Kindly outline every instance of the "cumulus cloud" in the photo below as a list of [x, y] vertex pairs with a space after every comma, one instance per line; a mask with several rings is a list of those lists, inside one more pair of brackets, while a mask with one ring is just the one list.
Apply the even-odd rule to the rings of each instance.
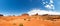
[[53, 0], [50, 0], [50, 3], [53, 3]]
[[53, 0], [50, 0], [50, 2], [46, 1], [44, 1], [46, 2], [42, 1], [45, 8], [50, 9], [54, 9], [55, 8], [53, 2], [54, 4]]
[[43, 1], [42, 1], [43, 5], [47, 3]]
[[53, 4], [47, 5], [49, 4], [45, 5], [46, 8], [50, 9], [54, 9], [54, 5]]
[[42, 10], [38, 9], [34, 9], [26, 13], [30, 14], [28, 15], [33, 15], [37, 13], [39, 14], [37, 15], [42, 15], [46, 14], [53, 15], [60, 15], [60, 12], [50, 11]]

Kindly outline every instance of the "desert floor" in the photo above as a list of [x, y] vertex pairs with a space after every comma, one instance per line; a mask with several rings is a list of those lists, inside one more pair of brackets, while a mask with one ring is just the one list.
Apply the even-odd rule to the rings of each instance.
[[37, 16], [2, 16], [4, 17], [0, 17], [0, 26], [60, 26], [60, 21], [58, 19], [57, 21], [45, 20], [41, 17]]

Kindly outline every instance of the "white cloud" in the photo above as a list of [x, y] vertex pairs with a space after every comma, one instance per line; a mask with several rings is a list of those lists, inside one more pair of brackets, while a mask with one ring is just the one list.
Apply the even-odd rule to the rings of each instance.
[[43, 4], [46, 4], [44, 1]]
[[50, 3], [53, 3], [53, 0], [50, 0]]
[[49, 9], [51, 9], [51, 6], [49, 5], [44, 6]]
[[53, 2], [54, 4], [53, 0], [50, 0], [50, 2], [47, 1], [43, 2], [44, 7], [48, 9], [54, 9], [55, 8]]
[[54, 9], [54, 5], [52, 4], [48, 5], [45, 5], [46, 8], [50, 9]]
[[60, 15], [60, 12], [50, 11], [42, 10], [38, 9], [34, 9], [26, 13], [30, 14], [28, 15], [33, 15], [37, 13], [40, 15], [46, 14], [53, 15]]

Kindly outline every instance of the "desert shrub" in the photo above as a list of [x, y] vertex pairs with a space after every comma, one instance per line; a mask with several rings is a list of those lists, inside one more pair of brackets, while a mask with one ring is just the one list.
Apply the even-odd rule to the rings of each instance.
[[55, 19], [60, 19], [60, 16], [53, 18], [53, 21], [58, 21]]
[[56, 19], [60, 19], [60, 15], [59, 17]]
[[36, 19], [37, 19], [37, 17], [33, 17]]
[[54, 20], [53, 17], [47, 17], [46, 20], [50, 20], [53, 21]]
[[27, 20], [30, 21], [31, 18], [29, 16]]
[[25, 18], [24, 20], [26, 20]]
[[52, 20], [52, 17], [48, 17], [47, 20]]
[[55, 21], [57, 21], [53, 19], [56, 19], [52, 17], [48, 17], [47, 20]]
[[16, 23], [13, 23], [13, 25], [16, 25]]
[[30, 19], [27, 20], [30, 21]]
[[21, 24], [20, 22], [19, 26], [23, 26], [22, 22]]

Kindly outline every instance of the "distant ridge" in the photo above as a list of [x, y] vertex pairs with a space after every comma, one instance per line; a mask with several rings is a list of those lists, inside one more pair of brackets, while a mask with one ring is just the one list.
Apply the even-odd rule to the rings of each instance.
[[2, 14], [0, 14], [0, 16], [5, 16]]
[[29, 14], [22, 14], [22, 16], [29, 16]]

